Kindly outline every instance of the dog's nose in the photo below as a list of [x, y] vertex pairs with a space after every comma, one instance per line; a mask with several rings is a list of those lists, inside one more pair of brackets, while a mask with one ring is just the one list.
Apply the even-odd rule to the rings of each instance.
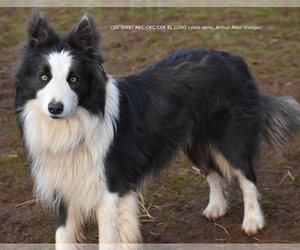
[[64, 108], [62, 103], [60, 102], [50, 102], [48, 106], [48, 109], [51, 114], [61, 114], [63, 112], [63, 108]]

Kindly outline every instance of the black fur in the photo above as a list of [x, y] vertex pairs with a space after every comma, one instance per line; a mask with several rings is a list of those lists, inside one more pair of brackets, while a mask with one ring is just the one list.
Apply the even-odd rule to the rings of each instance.
[[66, 202], [64, 200], [60, 200], [60, 201], [56, 210], [57, 212], [57, 216], [56, 229], [56, 231], [59, 227], [67, 225], [66, 224], [67, 218], [67, 213], [68, 215], [67, 210], [68, 210]]
[[178, 148], [184, 149], [192, 160], [198, 165], [203, 162], [208, 169], [212, 163], [209, 152], [201, 153], [210, 144], [223, 153], [232, 165], [242, 170], [249, 180], [255, 182], [255, 175], [252, 168], [252, 160], [257, 151], [260, 137], [261, 106], [260, 95], [256, 84], [247, 66], [241, 58], [233, 56], [228, 53], [209, 50], [178, 50], [173, 52], [136, 74], [122, 79], [117, 79], [121, 94], [120, 112], [121, 116], [118, 125], [118, 132], [107, 159], [107, 175], [110, 185], [111, 191], [124, 193], [129, 189], [138, 185], [140, 180], [152, 171], [156, 172], [170, 160]]

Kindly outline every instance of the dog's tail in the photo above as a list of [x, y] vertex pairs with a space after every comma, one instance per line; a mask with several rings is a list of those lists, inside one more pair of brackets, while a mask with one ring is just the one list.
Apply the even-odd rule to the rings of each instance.
[[261, 123], [262, 134], [266, 141], [270, 144], [274, 144], [281, 148], [286, 144], [288, 140], [294, 136], [300, 129], [300, 107], [298, 103], [291, 97], [287, 96], [283, 97], [272, 97], [261, 94], [262, 106], [262, 125]]

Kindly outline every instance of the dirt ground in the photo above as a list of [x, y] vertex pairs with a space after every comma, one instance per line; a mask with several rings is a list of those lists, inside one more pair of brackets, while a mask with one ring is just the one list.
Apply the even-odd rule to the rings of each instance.
[[[262, 148], [256, 166], [257, 186], [261, 196], [260, 203], [265, 215], [266, 225], [255, 237], [249, 237], [241, 231], [244, 210], [242, 195], [237, 182], [227, 183], [226, 193], [229, 209], [224, 217], [216, 221], [210, 221], [201, 215], [208, 203], [209, 191], [208, 184], [198, 170], [180, 153], [168, 168], [157, 177], [150, 181], [140, 200], [142, 237], [145, 243], [300, 243], [300, 137], [298, 136], [282, 152], [269, 146], [262, 142]], [[289, 32], [282, 27], [299, 26], [300, 10], [284, 9], [275, 10], [274, 18], [267, 18], [262, 10], [251, 9], [219, 10], [216, 18], [211, 15], [211, 11], [198, 10], [207, 18], [199, 18], [201, 25], [250, 23], [251, 18], [260, 18], [264, 30], [238, 36], [234, 33], [202, 33], [206, 40], [196, 40], [195, 34], [184, 29], [180, 32], [137, 30], [113, 30], [108, 27], [113, 24], [129, 24], [133, 25], [148, 24], [177, 24], [175, 22], [196, 24], [198, 20], [194, 10], [180, 10], [160, 9], [152, 10], [139, 14], [145, 10], [111, 9], [101, 10], [100, 24], [103, 34], [103, 48], [107, 58], [106, 69], [110, 74], [117, 76], [133, 74], [164, 54], [178, 48], [206, 48], [229, 51], [244, 57], [252, 70], [261, 90], [266, 94], [275, 96], [290, 95], [300, 102], [300, 61], [299, 57], [300, 33], [296, 28]], [[6, 37], [0, 36], [0, 198], [0, 243], [53, 243], [55, 238], [55, 213], [43, 207], [34, 197], [32, 181], [22, 144], [21, 136], [15, 121], [13, 108], [15, 91], [11, 75], [12, 63], [16, 61], [19, 41], [9, 42], [1, 45], [1, 38], [6, 41]], [[0, 9], [0, 35], [13, 31], [14, 27], [7, 26], [7, 20], [14, 20], [24, 30], [26, 18], [30, 16], [30, 10]], [[59, 19], [59, 15], [66, 16], [70, 10], [58, 10], [46, 9], [44, 10], [61, 34], [65, 32], [81, 17], [82, 10], [72, 10], [72, 18], [67, 20]], [[88, 222], [86, 233], [86, 242], [97, 242], [98, 238], [97, 225], [93, 222]], [[282, 28], [282, 33], [277, 33], [271, 27]], [[272, 15], [271, 10], [266, 10], [267, 15]], [[97, 10], [90, 9], [95, 16]], [[219, 35], [225, 39], [219, 40]]]

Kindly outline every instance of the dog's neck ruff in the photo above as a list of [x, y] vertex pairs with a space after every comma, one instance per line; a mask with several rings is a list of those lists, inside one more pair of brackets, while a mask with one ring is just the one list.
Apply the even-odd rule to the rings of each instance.
[[22, 121], [24, 124], [24, 140], [31, 164], [31, 169], [34, 179], [36, 193], [38, 197], [50, 205], [54, 205], [58, 200], [63, 199], [68, 201], [77, 200], [82, 204], [77, 204], [81, 209], [88, 210], [82, 212], [88, 214], [90, 209], [94, 209], [101, 198], [101, 192], [107, 191], [106, 180], [104, 170], [104, 159], [113, 140], [116, 129], [116, 123], [119, 117], [119, 91], [114, 80], [110, 77], [106, 87], [106, 99], [105, 112], [104, 116], [100, 115], [93, 115], [83, 108], [79, 107], [68, 117], [60, 121], [53, 121], [47, 118], [41, 110], [36, 99], [28, 101], [22, 112]]

